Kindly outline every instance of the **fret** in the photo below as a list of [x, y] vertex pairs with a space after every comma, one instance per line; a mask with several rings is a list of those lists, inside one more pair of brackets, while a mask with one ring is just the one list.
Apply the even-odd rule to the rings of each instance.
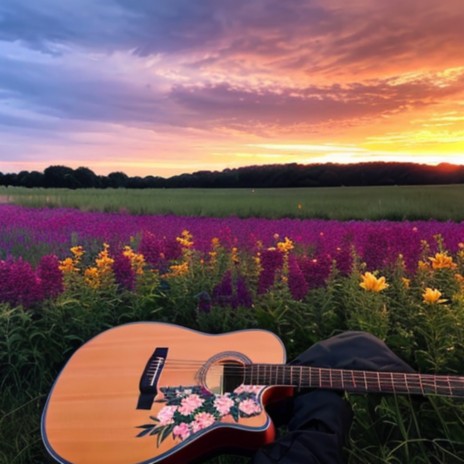
[[393, 373], [390, 373], [391, 382], [393, 393], [396, 393], [396, 391], [394, 379]]
[[355, 384], [353, 382], [353, 376], [352, 371], [342, 371], [343, 384], [343, 388], [349, 390], [351, 390], [355, 388]]
[[327, 371], [327, 369], [321, 368], [320, 371], [320, 380], [319, 385], [322, 389], [323, 387], [327, 388], [327, 386], [322, 384], [324, 383], [324, 373], [328, 372]]
[[345, 384], [344, 382], [343, 371], [339, 371], [340, 379], [340, 386], [342, 390], [345, 390]]
[[243, 381], [245, 385], [289, 385], [299, 388], [323, 388], [339, 390], [344, 390], [355, 393], [381, 392], [385, 393], [406, 394], [435, 395], [453, 397], [464, 397], [464, 376], [440, 375], [414, 373], [369, 371], [321, 368], [311, 366], [270, 364], [252, 364], [243, 366]]
[[364, 382], [365, 390], [368, 391], [367, 374], [366, 372], [363, 372], [363, 376]]
[[407, 375], [405, 374], [403, 374], [404, 379], [405, 383], [406, 392], [409, 393], [410, 393], [410, 390], [409, 389]]

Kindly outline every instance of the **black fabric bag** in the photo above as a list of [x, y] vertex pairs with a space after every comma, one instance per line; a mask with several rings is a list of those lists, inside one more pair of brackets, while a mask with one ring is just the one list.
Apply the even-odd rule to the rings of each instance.
[[[337, 392], [325, 390], [314, 390], [301, 393], [269, 409], [269, 413], [277, 425], [288, 424], [288, 432], [280, 438], [259, 450], [252, 459], [252, 464], [340, 464], [344, 462], [343, 447], [352, 422], [353, 413], [350, 406]], [[358, 331], [348, 331], [314, 344], [288, 364], [343, 369], [402, 372], [413, 372], [412, 368], [391, 351], [385, 343], [369, 333]]]

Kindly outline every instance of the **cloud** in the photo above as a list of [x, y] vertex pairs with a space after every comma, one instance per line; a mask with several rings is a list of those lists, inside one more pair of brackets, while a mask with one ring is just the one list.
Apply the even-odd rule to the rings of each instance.
[[214, 85], [188, 86], [179, 85], [173, 88], [170, 97], [179, 105], [200, 116], [198, 124], [226, 125], [247, 130], [254, 125], [272, 125], [285, 126], [303, 123], [309, 125], [332, 121], [378, 117], [387, 114], [392, 114], [433, 104], [441, 99], [462, 93], [464, 85], [464, 68], [445, 84], [437, 75], [420, 75], [414, 80], [400, 81], [394, 78], [373, 80], [365, 83], [353, 83], [344, 85], [312, 86], [300, 89], [286, 88], [246, 88], [234, 87], [225, 83]]
[[[329, 136], [332, 144], [354, 143], [354, 134], [362, 141], [368, 136], [381, 138], [383, 134], [411, 133], [421, 125], [450, 125], [457, 130], [463, 116], [462, 105], [464, 82], [464, 63], [462, 57], [464, 11], [461, 0], [390, 0], [386, 2], [374, 0], [128, 0], [0, 0], [0, 141], [3, 157], [17, 157], [19, 151], [44, 154], [71, 144], [84, 145], [89, 138], [98, 151], [107, 143], [109, 153], [116, 151], [123, 132], [136, 130], [139, 137], [144, 138], [143, 150], [171, 157], [177, 151], [196, 156], [202, 152], [213, 153], [219, 143], [243, 152], [240, 143], [266, 142], [324, 144], [323, 136]], [[125, 154], [130, 153], [131, 138], [124, 140]], [[453, 118], [441, 119], [442, 111], [453, 112]], [[153, 133], [163, 133], [163, 143], [151, 137]], [[191, 148], [193, 130], [197, 146]], [[335, 139], [343, 133], [344, 141]]]

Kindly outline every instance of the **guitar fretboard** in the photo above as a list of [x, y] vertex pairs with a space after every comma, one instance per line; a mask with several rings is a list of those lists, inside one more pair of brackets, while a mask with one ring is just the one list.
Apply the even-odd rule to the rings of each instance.
[[464, 397], [464, 376], [440, 375], [409, 373], [333, 369], [292, 365], [262, 364], [251, 364], [244, 367], [244, 383], [252, 385], [276, 385], [291, 386], [299, 388], [316, 388], [340, 390], [356, 393], [378, 392], [387, 393], [448, 396], [453, 397]]

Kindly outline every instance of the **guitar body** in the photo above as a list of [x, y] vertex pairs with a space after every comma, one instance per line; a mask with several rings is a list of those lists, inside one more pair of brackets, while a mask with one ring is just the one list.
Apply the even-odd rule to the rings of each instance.
[[243, 385], [240, 366], [249, 363], [285, 363], [285, 351], [281, 341], [272, 333], [261, 330], [248, 330], [219, 335], [209, 335], [169, 324], [144, 322], [124, 325], [105, 331], [82, 346], [70, 359], [58, 377], [49, 396], [42, 418], [42, 437], [48, 451], [58, 462], [77, 464], [110, 464], [187, 463], [206, 455], [226, 449], [253, 450], [274, 439], [274, 427], [263, 406], [274, 398], [289, 393], [288, 388]]

